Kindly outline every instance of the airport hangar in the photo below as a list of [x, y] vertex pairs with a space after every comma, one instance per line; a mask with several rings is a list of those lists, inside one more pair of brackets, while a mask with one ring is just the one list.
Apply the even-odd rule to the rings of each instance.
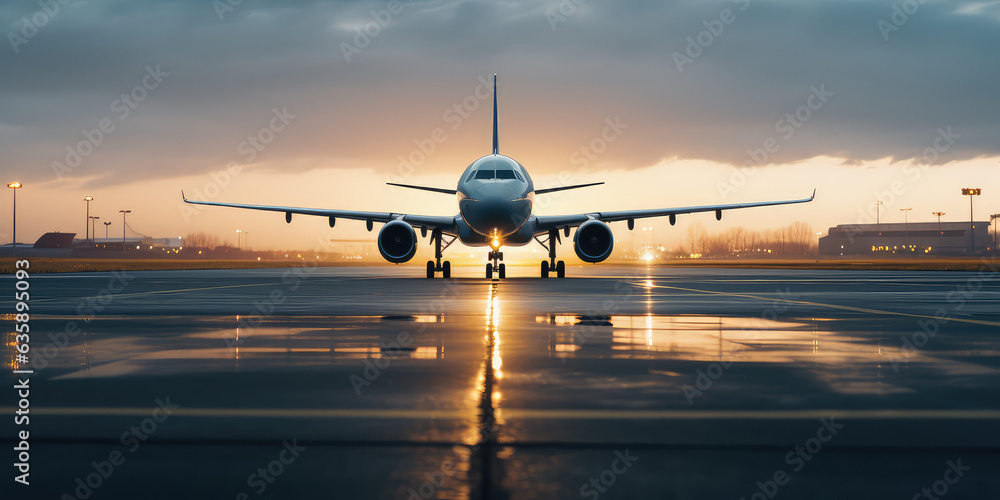
[[990, 221], [940, 222], [861, 224], [843, 224], [830, 228], [827, 235], [819, 238], [819, 252], [820, 256], [861, 255], [892, 257], [933, 255], [938, 256], [966, 256], [985, 255], [995, 251], [993, 234], [989, 231]]

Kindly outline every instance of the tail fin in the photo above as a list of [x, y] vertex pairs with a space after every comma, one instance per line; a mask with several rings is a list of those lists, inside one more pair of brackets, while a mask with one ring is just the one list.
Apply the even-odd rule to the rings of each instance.
[[493, 142], [492, 153], [495, 155], [499, 154], [498, 128], [497, 107], [497, 75], [494, 73], [493, 106]]

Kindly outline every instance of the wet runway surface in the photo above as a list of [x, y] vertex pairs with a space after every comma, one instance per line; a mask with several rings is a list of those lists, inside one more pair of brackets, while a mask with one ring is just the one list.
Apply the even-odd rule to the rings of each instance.
[[[925, 498], [996, 498], [1000, 490], [1000, 275], [970, 272], [901, 272], [572, 267], [566, 280], [519, 278], [515, 266], [507, 280], [421, 278], [422, 268], [394, 267], [65, 274], [31, 276], [32, 347], [31, 380], [31, 498], [116, 498], [638, 498]], [[13, 318], [7, 317], [5, 365], [14, 369]], [[0, 423], [0, 437], [9, 445], [16, 431], [10, 417]], [[14, 415], [14, 391], [7, 389], [0, 400], [6, 415]], [[479, 268], [456, 268], [455, 276], [478, 276]]]

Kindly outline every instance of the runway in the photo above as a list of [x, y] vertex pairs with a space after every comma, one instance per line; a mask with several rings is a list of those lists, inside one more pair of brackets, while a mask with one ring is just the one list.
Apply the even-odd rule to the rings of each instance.
[[[31, 401], [32, 491], [40, 497], [101, 498], [660, 498], [909, 498], [946, 488], [948, 498], [995, 498], [1000, 491], [1000, 349], [1000, 276], [991, 272], [833, 271], [599, 267], [570, 267], [567, 279], [534, 279], [535, 269], [511, 267], [508, 280], [481, 280], [479, 268], [456, 268], [454, 280], [422, 279], [423, 267], [325, 268], [304, 266], [288, 269], [57, 274], [31, 276], [32, 354]], [[7, 315], [6, 365], [14, 369], [13, 317]], [[0, 426], [5, 444], [14, 443], [15, 427], [9, 417]], [[6, 415], [15, 413], [14, 391], [6, 390], [1, 401]]]

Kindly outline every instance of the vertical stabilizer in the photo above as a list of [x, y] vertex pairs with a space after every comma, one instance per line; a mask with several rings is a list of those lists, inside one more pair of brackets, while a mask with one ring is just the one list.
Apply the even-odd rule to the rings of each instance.
[[493, 92], [493, 143], [492, 152], [494, 155], [499, 154], [498, 127], [497, 108], [497, 75], [494, 73]]

